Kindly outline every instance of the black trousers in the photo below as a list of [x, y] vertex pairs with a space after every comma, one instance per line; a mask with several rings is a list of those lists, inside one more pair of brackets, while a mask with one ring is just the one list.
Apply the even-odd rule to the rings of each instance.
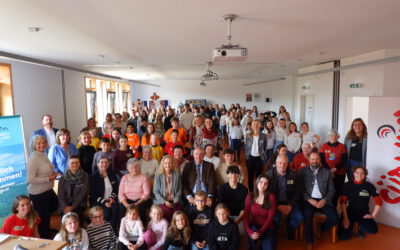
[[261, 174], [264, 162], [261, 159], [261, 157], [254, 157], [250, 155], [248, 159], [246, 160], [246, 164], [248, 175], [248, 186], [250, 191], [253, 192], [254, 184], [253, 185], [254, 179], [255, 178], [256, 178]]
[[50, 239], [50, 232], [49, 228], [51, 213], [57, 210], [58, 202], [58, 198], [54, 191], [53, 190], [49, 190], [45, 192], [37, 195], [29, 194], [29, 196], [32, 201], [34, 209], [37, 211], [41, 219], [41, 223], [40, 223], [38, 228], [39, 232], [41, 238]]
[[358, 227], [359, 233], [364, 234], [364, 233], [375, 234], [379, 231], [378, 230], [377, 224], [374, 219], [370, 218], [369, 219], [365, 219], [362, 217], [366, 214], [365, 213], [361, 213], [347, 209], [348, 218], [350, 222], [350, 224], [348, 228], [344, 228], [341, 223], [339, 226], [338, 233], [339, 238], [342, 240], [346, 240], [350, 238], [352, 233], [353, 228], [356, 221], [358, 223]]

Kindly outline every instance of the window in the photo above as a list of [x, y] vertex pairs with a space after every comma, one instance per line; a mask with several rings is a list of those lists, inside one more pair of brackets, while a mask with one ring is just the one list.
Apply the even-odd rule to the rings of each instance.
[[0, 63], [0, 116], [5, 116], [12, 115], [14, 114], [13, 97], [12, 87], [11, 72], [11, 65], [7, 64]]
[[119, 82], [101, 79], [97, 79], [89, 77], [86, 77], [85, 80], [86, 95], [87, 111], [87, 118], [94, 118], [101, 125], [104, 121], [106, 113], [121, 113], [125, 111], [128, 112], [130, 105], [130, 83]]

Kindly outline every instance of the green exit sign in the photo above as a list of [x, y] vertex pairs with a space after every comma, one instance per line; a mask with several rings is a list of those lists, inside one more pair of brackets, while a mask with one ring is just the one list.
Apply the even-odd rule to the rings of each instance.
[[352, 83], [348, 86], [350, 86], [350, 88], [361, 88], [362, 86], [362, 84], [360, 83]]

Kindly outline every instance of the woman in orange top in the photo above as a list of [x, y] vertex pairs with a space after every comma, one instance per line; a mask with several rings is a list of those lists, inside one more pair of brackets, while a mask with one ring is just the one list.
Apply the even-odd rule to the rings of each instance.
[[126, 129], [127, 133], [125, 134], [128, 139], [128, 144], [132, 150], [134, 155], [135, 155], [135, 158], [139, 158], [139, 151], [140, 141], [139, 137], [135, 132], [134, 134], [134, 129], [132, 124], [128, 124]]
[[154, 133], [155, 131], [155, 129], [154, 124], [150, 123], [149, 123], [147, 127], [147, 129], [146, 133], [142, 136], [141, 141], [141, 146], [143, 147], [147, 145], [150, 145], [150, 135]]

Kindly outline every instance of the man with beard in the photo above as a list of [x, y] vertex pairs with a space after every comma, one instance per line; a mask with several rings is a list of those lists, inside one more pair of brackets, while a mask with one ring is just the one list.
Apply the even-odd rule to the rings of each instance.
[[331, 203], [335, 192], [334, 189], [332, 176], [329, 170], [322, 167], [320, 157], [317, 152], [310, 153], [310, 166], [301, 169], [299, 173], [300, 183], [303, 187], [302, 187], [304, 203], [303, 206], [305, 233], [307, 245], [307, 249], [313, 249], [313, 216], [314, 212], [319, 211], [327, 216], [327, 220], [319, 225], [318, 229], [322, 232], [326, 231], [339, 223], [339, 218], [335, 206]]

